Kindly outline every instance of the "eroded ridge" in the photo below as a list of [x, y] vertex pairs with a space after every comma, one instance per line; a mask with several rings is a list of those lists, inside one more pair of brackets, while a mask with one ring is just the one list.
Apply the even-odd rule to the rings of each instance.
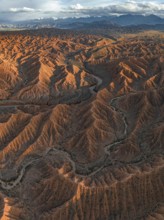
[[0, 219], [28, 219], [93, 220], [101, 219], [106, 220], [163, 219], [163, 170], [164, 166], [163, 147], [164, 140], [163, 107], [164, 94], [163, 79], [163, 38], [153, 37], [145, 39], [140, 37], [116, 39], [106, 39], [101, 37], [70, 32], [50, 29], [45, 34], [43, 30], [14, 33], [1, 33], [0, 38], [1, 53], [0, 58], [0, 139]]

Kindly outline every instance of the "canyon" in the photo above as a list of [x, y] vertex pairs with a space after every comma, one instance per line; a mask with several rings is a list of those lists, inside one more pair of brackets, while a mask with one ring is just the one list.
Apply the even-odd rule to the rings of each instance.
[[75, 31], [52, 29], [39, 29], [39, 30], [0, 32], [0, 219], [5, 220], [105, 220], [164, 220], [164, 135], [164, 33], [149, 35], [140, 34], [128, 35], [123, 35], [117, 38], [107, 37]]

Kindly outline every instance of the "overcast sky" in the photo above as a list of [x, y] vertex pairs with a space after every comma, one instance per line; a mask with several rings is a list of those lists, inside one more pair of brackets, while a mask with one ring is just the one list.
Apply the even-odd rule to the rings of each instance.
[[37, 18], [52, 17], [56, 18], [63, 17], [69, 17], [92, 16], [98, 16], [114, 14], [125, 14], [129, 13], [134, 14], [142, 14], [146, 15], [151, 14], [160, 15], [158, 16], [164, 17], [164, 5], [163, 0], [142, 1], [124, 0], [113, 0], [115, 1], [107, 0], [0, 0], [0, 20], [24, 20]]

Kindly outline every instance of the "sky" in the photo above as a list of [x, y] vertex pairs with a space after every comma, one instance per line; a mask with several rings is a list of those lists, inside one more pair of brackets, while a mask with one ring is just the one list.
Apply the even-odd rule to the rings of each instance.
[[98, 16], [109, 15], [132, 14], [141, 14], [145, 15], [154, 14], [164, 18], [164, 0], [150, 0], [152, 1], [145, 0], [141, 1], [141, 0], [137, 1], [131, 0], [90, 0], [0, 0], [0, 21], [6, 21], [4, 20], [15, 21], [33, 19], [49, 18], [50, 17], [54, 18], [77, 17]]

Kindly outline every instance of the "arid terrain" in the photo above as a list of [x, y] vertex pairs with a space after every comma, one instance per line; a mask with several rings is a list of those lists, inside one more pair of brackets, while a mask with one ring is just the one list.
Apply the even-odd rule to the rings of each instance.
[[5, 220], [164, 220], [164, 215], [164, 34], [160, 33], [127, 35], [117, 38], [105, 38], [101, 36], [63, 30], [42, 29], [33, 31], [5, 32], [0, 32], [0, 219]]

